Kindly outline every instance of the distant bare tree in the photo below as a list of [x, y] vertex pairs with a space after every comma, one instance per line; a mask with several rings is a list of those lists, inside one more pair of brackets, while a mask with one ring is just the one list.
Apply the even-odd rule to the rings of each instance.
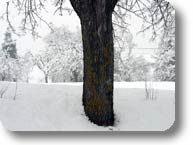
[[1, 83], [0, 90], [0, 98], [2, 99], [4, 95], [8, 89], [9, 88], [9, 84], [5, 86], [4, 87]]
[[46, 52], [45, 51], [42, 55], [38, 55], [33, 59], [35, 59], [34, 61], [38, 68], [44, 73], [44, 77], [45, 83], [48, 83], [49, 76], [51, 72], [54, 67], [55, 63], [55, 60], [53, 60], [51, 55], [50, 55]]
[[14, 102], [15, 101], [17, 97], [18, 86], [18, 82], [15, 82], [15, 88], [13, 98]]

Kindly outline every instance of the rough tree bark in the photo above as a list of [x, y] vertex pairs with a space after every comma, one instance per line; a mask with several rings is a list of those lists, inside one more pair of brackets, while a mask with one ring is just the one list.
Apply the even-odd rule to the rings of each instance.
[[114, 124], [113, 99], [113, 84], [114, 62], [113, 34], [112, 17], [112, 13], [116, 4], [118, 0], [70, 0], [73, 7], [79, 17], [81, 22], [82, 34], [83, 45], [84, 63], [84, 72], [83, 95], [83, 103], [85, 114], [88, 116], [89, 120], [98, 125], [105, 126], [110, 126]]

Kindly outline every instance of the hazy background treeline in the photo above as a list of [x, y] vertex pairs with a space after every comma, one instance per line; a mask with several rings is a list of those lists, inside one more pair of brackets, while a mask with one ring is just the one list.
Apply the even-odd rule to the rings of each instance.
[[[46, 44], [44, 49], [35, 54], [29, 51], [22, 56], [17, 55], [17, 42], [13, 40], [12, 33], [8, 27], [4, 36], [4, 41], [1, 45], [0, 50], [0, 81], [39, 82], [46, 82], [44, 83], [53, 82], [82, 82], [83, 78], [83, 60], [82, 41], [81, 34], [79, 29], [75, 32], [70, 31], [65, 27], [57, 27], [59, 28], [54, 28], [54, 32], [49, 33], [46, 37], [42, 38]], [[126, 81], [130, 82], [137, 81], [175, 81], [175, 37], [165, 37], [161, 39], [158, 48], [137, 48], [133, 41], [133, 35], [128, 31], [117, 31], [114, 40], [115, 49], [114, 62], [114, 81]], [[149, 52], [148, 57], [142, 54], [137, 54], [140, 52]], [[137, 52], [134, 50], [138, 50]]]

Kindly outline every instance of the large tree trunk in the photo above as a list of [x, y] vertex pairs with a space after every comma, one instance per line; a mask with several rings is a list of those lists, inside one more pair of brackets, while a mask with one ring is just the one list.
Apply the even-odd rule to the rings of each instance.
[[84, 78], [83, 91], [83, 103], [85, 114], [88, 116], [89, 120], [96, 124], [104, 126], [114, 125], [113, 99], [113, 82], [114, 60], [113, 37], [112, 14], [114, 7], [111, 0], [94, 0], [82, 1], [77, 8], [73, 0], [71, 0], [72, 5], [79, 16], [81, 21], [82, 35], [83, 44], [84, 64]]

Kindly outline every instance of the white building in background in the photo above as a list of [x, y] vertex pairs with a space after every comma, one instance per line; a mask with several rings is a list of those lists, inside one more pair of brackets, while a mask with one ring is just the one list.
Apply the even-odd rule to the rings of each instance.
[[30, 72], [29, 77], [29, 83], [45, 83], [45, 81], [44, 77], [45, 77], [43, 72], [36, 66], [34, 66], [33, 70]]

